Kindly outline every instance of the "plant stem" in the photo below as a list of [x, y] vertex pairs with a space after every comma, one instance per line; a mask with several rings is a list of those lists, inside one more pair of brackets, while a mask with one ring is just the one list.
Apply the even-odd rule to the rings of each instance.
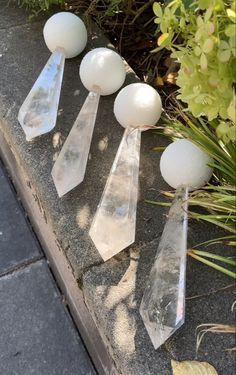
[[195, 254], [200, 255], [204, 256], [202, 257], [207, 257], [209, 258], [218, 260], [222, 262], [227, 263], [231, 265], [236, 266], [236, 260], [228, 258], [212, 253], [198, 250], [192, 249], [189, 250]]
[[212, 262], [205, 259], [195, 254], [191, 251], [188, 251], [188, 255], [192, 257], [209, 266], [231, 277], [235, 279], [236, 279], [236, 273], [229, 270]]

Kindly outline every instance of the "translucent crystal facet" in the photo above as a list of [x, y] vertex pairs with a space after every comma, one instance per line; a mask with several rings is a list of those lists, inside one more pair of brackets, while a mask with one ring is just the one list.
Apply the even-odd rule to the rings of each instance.
[[171, 207], [168, 218], [161, 239], [153, 266], [145, 289], [140, 308], [140, 313], [144, 322], [145, 326], [153, 344], [156, 350], [160, 346], [184, 323], [185, 313], [185, 285], [186, 263], [187, 229], [187, 199], [188, 193], [186, 188], [180, 187], [176, 192], [175, 198]]
[[92, 224], [89, 234], [104, 261], [110, 258], [134, 242], [135, 238], [136, 216], [136, 212], [138, 192], [139, 159], [140, 153], [141, 131], [138, 129], [126, 129], [117, 153], [109, 176], [99, 205]]
[[64, 68], [65, 56], [63, 50], [58, 48], [53, 53], [46, 64], [32, 88], [21, 107], [18, 115], [18, 119], [26, 135], [27, 142], [38, 136], [52, 130], [56, 124], [57, 114]]
[[97, 112], [100, 95], [96, 93], [90, 92], [85, 101], [69, 134], [55, 163], [52, 170], [52, 177], [58, 193], [60, 197], [67, 193], [82, 182], [84, 178], [88, 157]]

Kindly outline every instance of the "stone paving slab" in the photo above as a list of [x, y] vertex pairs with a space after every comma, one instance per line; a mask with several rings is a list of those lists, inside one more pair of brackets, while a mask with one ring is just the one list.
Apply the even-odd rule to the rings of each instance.
[[[19, 25], [28, 22], [26, 18], [25, 11], [23, 8], [19, 9], [19, 7], [13, 5], [13, 1], [10, 5], [8, 1], [4, 0], [0, 0], [0, 16], [1, 20], [0, 25], [0, 29], [3, 29], [11, 27], [13, 25]], [[10, 11], [7, 10], [11, 9], [10, 10]]]
[[[171, 359], [182, 360], [194, 360], [207, 361], [215, 367], [219, 375], [234, 375], [236, 366], [234, 353], [226, 350], [235, 346], [235, 337], [231, 334], [207, 334], [204, 339], [197, 355], [196, 352], [196, 330], [197, 326], [204, 323], [235, 324], [235, 315], [231, 310], [235, 297], [235, 285], [229, 277], [220, 274], [208, 267], [195, 262], [188, 258], [187, 280], [186, 321], [183, 327], [159, 349], [155, 351], [143, 324], [139, 310], [146, 280], [150, 271], [158, 244], [157, 239], [145, 246], [133, 248], [129, 257], [125, 260], [120, 261], [113, 259], [100, 266], [91, 268], [83, 277], [83, 285], [86, 302], [95, 321], [109, 344], [110, 352], [122, 375], [172, 375], [171, 366]], [[214, 291], [224, 287], [231, 284], [230, 289]]]
[[0, 325], [1, 329], [0, 340], [0, 373], [6, 375], [57, 375], [61, 374], [68, 375], [96, 375], [93, 367], [81, 340], [66, 309], [45, 261], [41, 260], [21, 270], [0, 278]]
[[[27, 24], [32, 24], [41, 21], [43, 21], [44, 23], [45, 17], [43, 13], [41, 13], [36, 16], [35, 16], [31, 13], [26, 13], [25, 7], [19, 7], [19, 1], [17, 0], [0, 0], [0, 18], [1, 20], [0, 25], [0, 29], [4, 29], [9, 28], [13, 26], [19, 26]], [[54, 12], [52, 11], [48, 11], [48, 17]]]
[[16, 195], [10, 186], [8, 178], [5, 175], [2, 165], [0, 160], [0, 275], [10, 271], [16, 267], [19, 267], [34, 260], [39, 259], [42, 255], [37, 242], [26, 220], [25, 215], [16, 199]]

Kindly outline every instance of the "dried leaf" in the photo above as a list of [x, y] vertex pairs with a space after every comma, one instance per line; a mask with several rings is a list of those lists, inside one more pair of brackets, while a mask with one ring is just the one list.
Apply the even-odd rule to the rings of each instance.
[[190, 361], [186, 361], [180, 362], [172, 360], [171, 363], [172, 368], [173, 372], [173, 375], [218, 375], [214, 367], [208, 363], [206, 362]]
[[159, 37], [157, 42], [158, 46], [161, 46], [169, 37], [169, 33], [164, 33]]
[[168, 83], [171, 84], [176, 85], [176, 80], [178, 76], [178, 73], [174, 72], [172, 72], [168, 74], [163, 77], [163, 81]]
[[157, 78], [156, 76], [156, 82], [158, 86], [164, 86], [164, 82], [162, 78], [163, 77], [158, 76]]

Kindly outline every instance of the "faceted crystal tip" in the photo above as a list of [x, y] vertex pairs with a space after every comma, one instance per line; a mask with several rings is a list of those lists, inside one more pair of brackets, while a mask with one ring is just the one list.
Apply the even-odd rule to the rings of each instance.
[[187, 188], [180, 187], [177, 191], [166, 222], [153, 266], [151, 270], [143, 296], [140, 308], [140, 313], [148, 333], [156, 350], [160, 346], [184, 323], [185, 313], [185, 285], [186, 263], [187, 222]]
[[66, 194], [73, 189], [82, 182], [84, 178], [85, 170], [81, 170], [78, 165], [78, 161], [80, 156], [80, 152], [79, 152], [77, 143], [78, 143], [76, 138], [72, 138], [74, 145], [74, 150], [70, 141], [70, 148], [66, 147], [67, 139], [53, 167], [51, 173], [52, 178], [58, 194], [60, 198]]
[[60, 197], [64, 195], [82, 182], [84, 178], [88, 157], [92, 136], [94, 128], [100, 95], [96, 93], [90, 92], [85, 101], [78, 115], [55, 163], [52, 170], [52, 177], [59, 196]]
[[115, 255], [133, 243], [135, 239], [136, 214], [138, 190], [139, 161], [141, 133], [140, 129], [126, 129], [117, 153], [112, 167], [99, 205], [92, 224], [89, 234], [104, 261]]
[[46, 133], [52, 130], [56, 124], [58, 106], [64, 69], [65, 56], [62, 49], [56, 49], [49, 59], [22, 105], [19, 111], [18, 120], [22, 127], [25, 133], [27, 142], [38, 136]]
[[154, 316], [152, 318], [153, 310], [147, 310], [142, 301], [140, 308], [140, 314], [143, 320], [146, 329], [150, 338], [155, 349], [157, 349], [166, 342], [166, 340], [170, 338], [174, 333], [175, 331], [181, 327], [184, 323], [184, 313], [182, 316], [178, 324], [174, 327], [170, 327], [164, 324], [160, 323], [158, 324]]
[[77, 179], [76, 184], [71, 185], [71, 181], [67, 180], [63, 174], [61, 174], [61, 170], [58, 168], [53, 168], [52, 172], [51, 173], [56, 190], [59, 198], [60, 198], [65, 195], [73, 189], [83, 181], [84, 177], [85, 176], [81, 176], [80, 179]]
[[133, 223], [128, 223], [124, 219], [122, 224], [120, 221], [112, 220], [108, 217], [102, 213], [99, 213], [97, 217], [95, 217], [96, 221], [92, 225], [89, 234], [93, 242], [100, 254], [104, 261], [109, 259], [133, 243], [135, 239], [135, 231], [133, 231]]

